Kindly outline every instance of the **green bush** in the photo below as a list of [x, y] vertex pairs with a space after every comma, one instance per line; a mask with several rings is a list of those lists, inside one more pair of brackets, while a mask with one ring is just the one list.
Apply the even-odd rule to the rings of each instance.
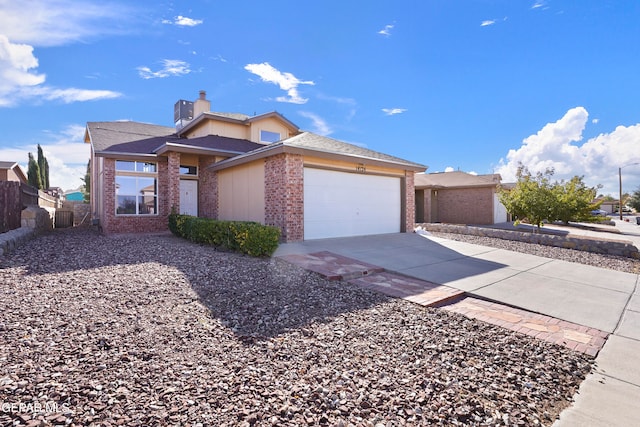
[[254, 222], [232, 221], [223, 221], [173, 213], [169, 217], [169, 229], [175, 235], [197, 243], [207, 244], [217, 247], [223, 247], [227, 249], [257, 257], [262, 256], [270, 256], [278, 247], [280, 234], [280, 230], [272, 226], [267, 226]]

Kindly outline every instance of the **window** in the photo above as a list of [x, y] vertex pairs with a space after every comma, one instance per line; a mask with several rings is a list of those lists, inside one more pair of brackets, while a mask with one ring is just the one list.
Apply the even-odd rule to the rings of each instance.
[[115, 180], [116, 202], [116, 214], [121, 215], [156, 215], [158, 210], [157, 193], [157, 165], [154, 163], [130, 161], [116, 161], [116, 175]]
[[197, 174], [197, 168], [196, 166], [192, 166], [180, 165], [180, 172], [179, 170], [180, 175], [189, 175], [196, 176]]
[[140, 172], [155, 173], [157, 172], [156, 163], [131, 161], [128, 161], [116, 160], [116, 171], [125, 171]]
[[280, 140], [280, 135], [279, 133], [262, 130], [260, 132], [260, 142], [272, 143]]

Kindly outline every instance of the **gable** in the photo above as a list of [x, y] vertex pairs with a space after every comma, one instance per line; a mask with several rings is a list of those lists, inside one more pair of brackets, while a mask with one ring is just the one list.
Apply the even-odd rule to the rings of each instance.
[[[249, 116], [237, 113], [203, 112], [198, 117], [187, 124], [179, 131], [179, 135], [188, 139], [210, 135], [221, 135], [234, 138], [245, 139], [258, 143], [271, 143], [288, 138], [298, 133], [298, 127], [276, 111], [255, 116]], [[266, 140], [260, 136], [263, 131], [280, 135], [277, 140]]]

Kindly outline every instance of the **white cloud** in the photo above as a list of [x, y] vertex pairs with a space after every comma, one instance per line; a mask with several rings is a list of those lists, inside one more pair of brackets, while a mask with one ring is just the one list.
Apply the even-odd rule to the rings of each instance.
[[199, 25], [203, 23], [203, 20], [189, 18], [184, 16], [176, 16], [173, 21], [171, 20], [166, 20], [166, 19], [161, 22], [164, 24], [169, 24], [179, 26], [184, 26], [193, 27]]
[[[67, 127], [57, 132], [50, 132], [43, 134], [40, 144], [49, 164], [51, 186], [60, 187], [65, 190], [74, 189], [82, 185], [87, 163], [90, 155], [90, 145], [83, 142], [84, 126], [75, 124]], [[18, 162], [26, 173], [29, 151], [37, 157], [37, 144], [10, 147], [7, 142], [0, 142], [0, 145], [8, 148], [0, 148], [0, 158]]]
[[161, 61], [164, 67], [157, 71], [152, 71], [148, 66], [141, 66], [137, 68], [140, 77], [144, 79], [162, 78], [185, 75], [191, 72], [190, 66], [186, 61], [166, 59]]
[[39, 63], [34, 53], [34, 46], [56, 46], [107, 33], [123, 32], [116, 24], [121, 25], [123, 20], [127, 19], [129, 7], [112, 3], [87, 3], [79, 8], [76, 2], [68, 0], [28, 0], [21, 2], [12, 2], [0, 0], [0, 76], [0, 107], [10, 107], [26, 100], [38, 102], [44, 101], [59, 100], [67, 103], [73, 102], [118, 97], [119, 93], [106, 90], [89, 90], [74, 88], [56, 88], [45, 85], [46, 75], [37, 71]]
[[117, 98], [122, 96], [122, 94], [118, 92], [105, 90], [93, 90], [73, 88], [66, 88], [62, 89], [46, 86], [37, 86], [39, 87], [28, 88], [21, 90], [22, 97], [31, 97], [49, 101], [61, 101], [67, 104], [75, 102], [82, 102]]
[[378, 31], [378, 34], [386, 36], [390, 36], [391, 35], [391, 31], [394, 27], [394, 25], [392, 24], [387, 24], [389, 25], [385, 25], [385, 26], [382, 30]]
[[131, 31], [132, 26], [124, 24], [132, 17], [137, 15], [134, 8], [127, 4], [110, 1], [83, 1], [81, 5], [75, 0], [29, 0], [15, 1], [1, 0], [0, 5], [0, 31], [9, 39], [18, 43], [24, 43], [35, 46], [59, 46], [73, 42], [84, 41], [89, 38], [107, 34], [123, 34]]
[[38, 65], [38, 61], [33, 54], [33, 47], [23, 44], [17, 44], [11, 43], [7, 37], [0, 34], [0, 106], [5, 106], [12, 105], [15, 101], [15, 92], [22, 88], [36, 86], [41, 84], [45, 81], [46, 76], [42, 74], [38, 74], [33, 71]]
[[401, 108], [383, 108], [382, 110], [385, 114], [390, 116], [403, 113], [407, 111], [407, 109]]
[[531, 9], [535, 9], [540, 8], [545, 6], [545, 1], [539, 0], [538, 0], [532, 5]]
[[446, 167], [444, 171], [445, 172], [452, 172], [456, 170], [454, 168], [449, 166], [450, 167]]
[[599, 121], [599, 119], [597, 118], [593, 118], [591, 122], [594, 124], [597, 124]]
[[304, 104], [309, 100], [306, 98], [302, 98], [299, 93], [298, 88], [299, 85], [314, 85], [314, 81], [302, 81], [289, 72], [281, 72], [272, 66], [267, 62], [259, 64], [247, 64], [244, 68], [248, 71], [260, 77], [262, 81], [278, 85], [281, 89], [287, 92], [287, 97], [282, 96], [276, 98], [276, 101], [297, 104]]
[[[509, 150], [505, 160], [501, 158], [496, 172], [501, 174], [504, 182], [515, 181], [518, 164], [521, 163], [534, 173], [550, 168], [555, 170], [554, 179], [569, 179], [574, 176], [584, 176], [585, 183], [590, 186], [603, 185], [601, 193], [616, 195], [618, 186], [617, 177], [618, 168], [640, 161], [640, 154], [637, 149], [637, 142], [640, 138], [640, 123], [632, 126], [619, 126], [611, 132], [601, 134], [578, 145], [583, 138], [582, 134], [588, 121], [588, 111], [582, 107], [571, 108], [559, 121], [545, 125], [539, 132], [524, 139], [520, 148]], [[625, 168], [625, 191], [632, 191], [640, 185], [640, 166]]]
[[494, 24], [497, 22], [494, 20], [485, 20], [481, 22], [480, 26], [484, 27], [485, 26], [489, 26]]
[[118, 92], [103, 90], [92, 90], [73, 88], [57, 88], [44, 85], [46, 78], [45, 74], [39, 74], [33, 71], [38, 65], [38, 60], [33, 54], [33, 47], [28, 45], [11, 43], [7, 37], [0, 34], [0, 107], [11, 107], [24, 100], [49, 101], [59, 100], [65, 103], [77, 102], [101, 99], [115, 98], [122, 95]]
[[325, 136], [330, 135], [333, 131], [326, 121], [316, 114], [311, 112], [299, 112], [300, 115], [311, 120], [313, 125], [313, 132]]

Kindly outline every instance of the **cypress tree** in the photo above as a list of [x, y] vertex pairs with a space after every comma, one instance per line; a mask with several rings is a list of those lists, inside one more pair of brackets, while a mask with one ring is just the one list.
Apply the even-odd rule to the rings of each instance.
[[49, 167], [48, 160], [45, 156], [45, 167], [43, 179], [43, 185], [45, 188], [46, 189], [50, 188], [49, 173]]
[[28, 171], [28, 184], [37, 189], [42, 189], [42, 185], [41, 176], [38, 164], [35, 160], [33, 155], [29, 151], [28, 156], [29, 156]]
[[87, 164], [86, 172], [84, 178], [81, 179], [84, 181], [84, 201], [88, 203], [89, 201], [90, 203], [91, 179], [91, 161], [89, 160]]
[[49, 173], [48, 162], [46, 158], [41, 147], [39, 143], [37, 146], [37, 162], [39, 169], [40, 177], [43, 189], [48, 189], [50, 185], [49, 184]]

